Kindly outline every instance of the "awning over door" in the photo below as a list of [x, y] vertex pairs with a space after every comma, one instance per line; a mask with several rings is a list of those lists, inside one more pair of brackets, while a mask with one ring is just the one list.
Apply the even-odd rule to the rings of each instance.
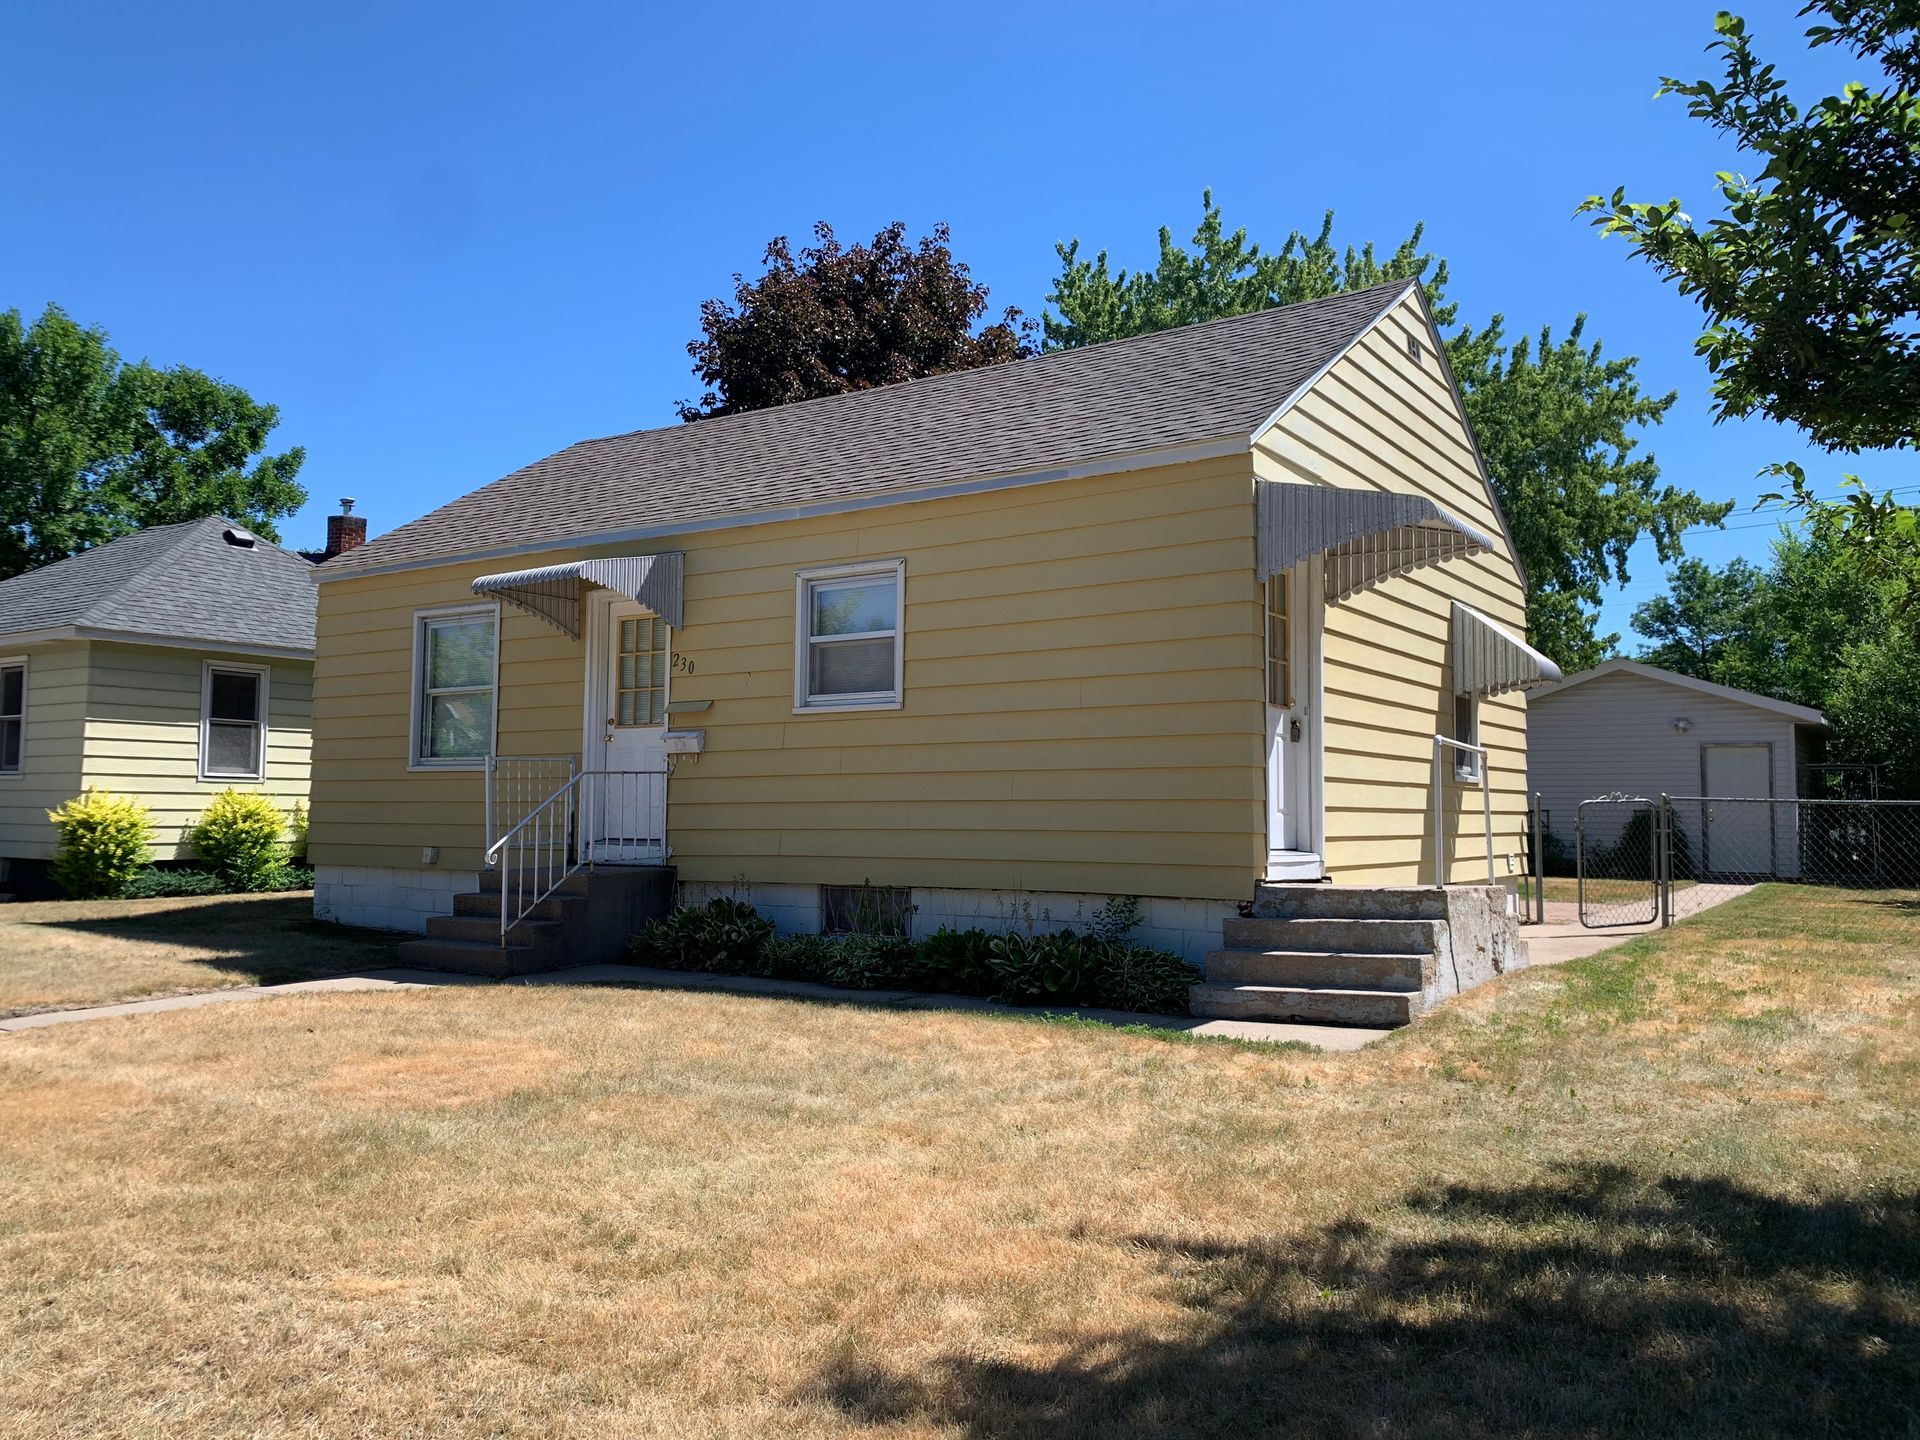
[[574, 638], [580, 635], [580, 601], [586, 585], [599, 585], [647, 606], [676, 629], [681, 628], [683, 617], [684, 554], [673, 552], [658, 555], [604, 558], [484, 576], [472, 582], [474, 594], [492, 594], [541, 618]]
[[1559, 682], [1563, 674], [1554, 662], [1477, 610], [1456, 601], [1452, 605], [1451, 633], [1453, 686], [1456, 693], [1487, 696]]
[[1485, 535], [1423, 496], [1395, 492], [1345, 489], [1300, 483], [1258, 481], [1257, 486], [1257, 563], [1261, 580], [1317, 555], [1325, 557], [1325, 599], [1334, 603], [1387, 579], [1425, 565], [1492, 550], [1492, 543]]

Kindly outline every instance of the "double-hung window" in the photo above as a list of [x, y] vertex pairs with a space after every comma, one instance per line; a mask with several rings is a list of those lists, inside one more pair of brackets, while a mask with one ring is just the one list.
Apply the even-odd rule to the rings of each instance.
[[803, 571], [797, 577], [797, 614], [795, 704], [797, 709], [897, 708], [902, 700], [904, 561]]
[[26, 664], [24, 660], [0, 662], [0, 775], [17, 775], [22, 772], [24, 759]]
[[203, 683], [200, 749], [200, 778], [208, 780], [263, 780], [266, 743], [269, 671], [266, 667], [208, 662], [203, 668]]
[[430, 768], [479, 768], [493, 749], [497, 672], [498, 610], [492, 606], [420, 613], [416, 615], [412, 766]]

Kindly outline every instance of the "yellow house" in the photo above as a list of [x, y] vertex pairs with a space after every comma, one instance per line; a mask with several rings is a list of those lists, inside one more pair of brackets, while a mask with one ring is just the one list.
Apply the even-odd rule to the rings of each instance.
[[188, 858], [188, 835], [213, 797], [227, 788], [261, 791], [287, 809], [308, 796], [315, 594], [311, 559], [273, 545], [227, 519], [212, 518], [144, 530], [0, 582], [0, 890], [22, 895], [43, 893], [58, 838], [46, 812], [90, 786], [138, 799], [153, 813], [157, 859]]
[[1522, 642], [1524, 579], [1419, 287], [1396, 285], [968, 372], [573, 445], [319, 567], [312, 844], [320, 916], [427, 930], [450, 946], [486, 944], [497, 898], [514, 913], [575, 867], [670, 867], [683, 899], [742, 893], [787, 930], [834, 928], [857, 903], [911, 918], [910, 925], [1071, 923], [1112, 894], [1144, 897], [1148, 939], [1200, 956], [1263, 883], [1331, 881], [1347, 888], [1509, 880], [1524, 846], [1525, 687], [1558, 675]]

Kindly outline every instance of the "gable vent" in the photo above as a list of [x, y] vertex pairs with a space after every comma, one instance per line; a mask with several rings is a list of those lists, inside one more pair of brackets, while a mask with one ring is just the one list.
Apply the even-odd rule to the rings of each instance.
[[227, 544], [242, 548], [254, 548], [258, 543], [258, 537], [251, 532], [239, 527], [228, 527], [223, 532], [223, 538]]

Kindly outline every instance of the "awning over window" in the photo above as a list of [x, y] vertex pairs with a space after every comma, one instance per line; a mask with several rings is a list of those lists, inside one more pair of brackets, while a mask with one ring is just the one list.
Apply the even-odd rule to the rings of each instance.
[[1558, 665], [1474, 608], [1454, 601], [1451, 627], [1453, 686], [1456, 693], [1487, 696], [1559, 682], [1563, 675]]
[[683, 617], [684, 554], [675, 552], [656, 555], [604, 558], [484, 576], [472, 582], [474, 594], [494, 594], [576, 638], [580, 635], [580, 600], [586, 585], [599, 585], [647, 606], [676, 629], [681, 628]]
[[1397, 492], [1346, 489], [1299, 483], [1261, 481], [1257, 483], [1257, 563], [1262, 580], [1317, 555], [1325, 556], [1325, 599], [1335, 603], [1384, 580], [1422, 566], [1493, 549], [1490, 539], [1425, 497]]

